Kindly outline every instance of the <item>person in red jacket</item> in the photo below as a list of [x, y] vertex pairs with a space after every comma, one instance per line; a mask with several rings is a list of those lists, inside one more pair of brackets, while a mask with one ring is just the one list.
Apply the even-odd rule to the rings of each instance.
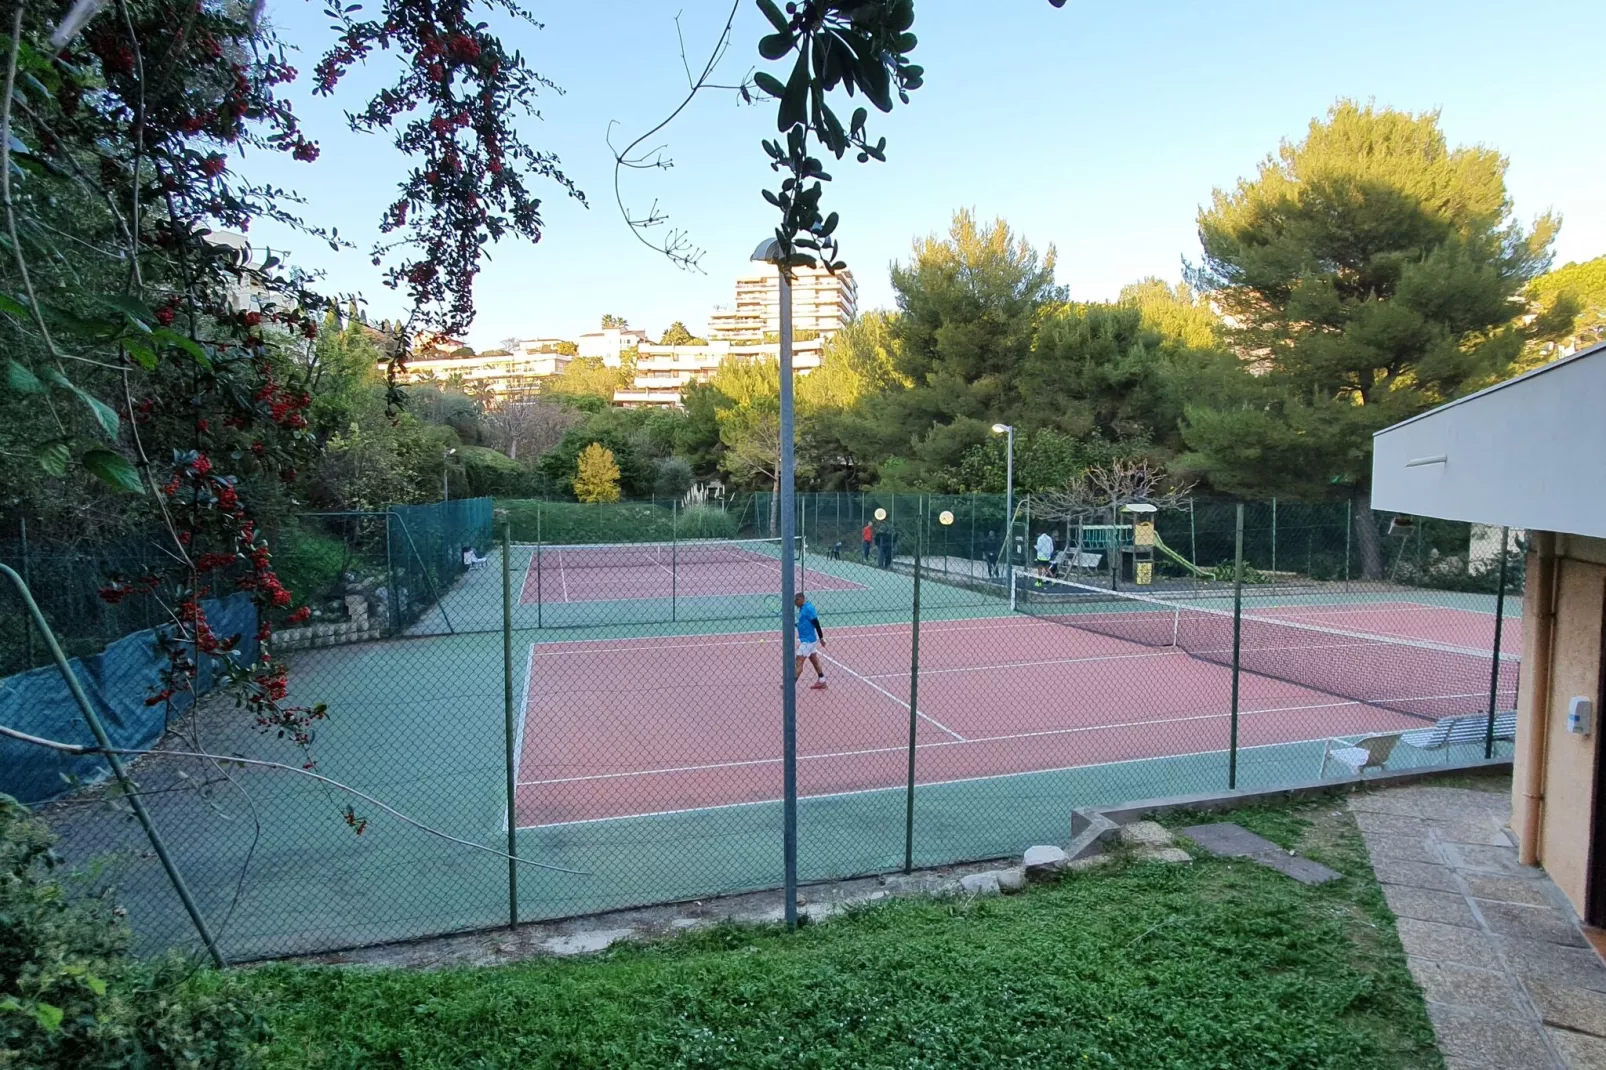
[[864, 563], [868, 563], [871, 553], [875, 534], [873, 524], [867, 522], [862, 531], [862, 559]]

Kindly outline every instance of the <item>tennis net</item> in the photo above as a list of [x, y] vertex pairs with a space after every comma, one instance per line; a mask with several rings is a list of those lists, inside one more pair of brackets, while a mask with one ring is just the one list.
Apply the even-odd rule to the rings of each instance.
[[[541, 545], [538, 559], [542, 568], [566, 569], [639, 567], [670, 568], [680, 565], [716, 564], [775, 564], [780, 561], [783, 540], [779, 538], [751, 538], [747, 539], [701, 539], [667, 542], [555, 545]], [[805, 547], [799, 536], [795, 545], [800, 558]]]
[[[1520, 659], [1513, 655], [1310, 624], [1243, 612], [1240, 616], [1240, 668], [1245, 671], [1426, 720], [1487, 713], [1495, 658], [1500, 662], [1495, 701], [1501, 711], [1514, 709]], [[1021, 591], [1018, 607], [1029, 615], [1091, 633], [1154, 648], [1172, 648], [1206, 662], [1229, 667], [1233, 664], [1234, 613], [1051, 578]]]

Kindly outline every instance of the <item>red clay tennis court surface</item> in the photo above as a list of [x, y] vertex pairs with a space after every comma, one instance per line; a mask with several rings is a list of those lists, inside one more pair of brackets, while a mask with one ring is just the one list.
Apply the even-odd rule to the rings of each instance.
[[[541, 643], [531, 648], [518, 759], [515, 821], [526, 828], [776, 800], [780, 794], [779, 641], [769, 632]], [[1176, 651], [1099, 636], [1024, 616], [923, 623], [917, 739], [917, 781], [935, 783], [1226, 749], [1229, 736], [1231, 671]], [[809, 797], [899, 787], [904, 783], [907, 759], [910, 625], [829, 627], [825, 654], [828, 690], [809, 690], [810, 668], [798, 692], [799, 793]], [[1425, 719], [1246, 672], [1240, 678], [1240, 746], [1249, 747], [1425, 726]], [[1414, 638], [1449, 644], [1486, 628], [1483, 649], [1492, 647], [1492, 623], [1486, 615], [1436, 607], [1376, 605], [1257, 609], [1303, 622], [1379, 633], [1381, 624]]]
[[[683, 560], [664, 547], [661, 555], [643, 551], [638, 558], [628, 554], [628, 547], [613, 548], [599, 558], [575, 548], [554, 547], [532, 557], [521, 586], [520, 602], [525, 605], [680, 597], [777, 594], [781, 585], [780, 561], [759, 553], [746, 553], [736, 550], [720, 560], [700, 560], [689, 551]], [[863, 590], [865, 585], [808, 568], [799, 572], [806, 590]]]

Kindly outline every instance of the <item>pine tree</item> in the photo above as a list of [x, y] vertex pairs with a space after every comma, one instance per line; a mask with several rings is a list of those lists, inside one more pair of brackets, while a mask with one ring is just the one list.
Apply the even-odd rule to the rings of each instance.
[[1352, 496], [1363, 566], [1368, 577], [1382, 575], [1381, 549], [1370, 511], [1370, 457], [1373, 432], [1492, 382], [1519, 356], [1530, 334], [1517, 296], [1546, 266], [1557, 222], [1544, 216], [1528, 231], [1513, 219], [1504, 180], [1507, 160], [1488, 147], [1448, 148], [1435, 113], [1411, 114], [1341, 102], [1297, 144], [1284, 144], [1253, 179], [1216, 194], [1198, 218], [1205, 261], [1192, 275], [1224, 315], [1240, 367], [1197, 396], [1185, 415], [1186, 462], [1219, 489], [1248, 496]]

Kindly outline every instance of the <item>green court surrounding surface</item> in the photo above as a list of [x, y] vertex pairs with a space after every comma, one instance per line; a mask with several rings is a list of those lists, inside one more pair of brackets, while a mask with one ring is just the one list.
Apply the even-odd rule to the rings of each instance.
[[[502, 858], [428, 835], [324, 785], [280, 771], [214, 767], [165, 757], [140, 763], [147, 800], [201, 906], [221, 929], [224, 951], [237, 960], [287, 955], [505, 924], [510, 914], [508, 865]], [[455, 632], [309, 650], [292, 655], [292, 701], [326, 702], [331, 712], [312, 749], [319, 772], [368, 793], [431, 828], [499, 851], [507, 845], [508, 799], [500, 554], [486, 568], [465, 575], [440, 607]], [[526, 921], [773, 886], [781, 882], [781, 807], [776, 801], [522, 829], [515, 838], [520, 857], [573, 872], [519, 866], [516, 914]], [[1225, 789], [1229, 767], [1225, 737], [1218, 751], [919, 786], [916, 794], [913, 853], [916, 866], [1003, 856], [1032, 844], [1065, 842], [1072, 808]], [[756, 631], [776, 627], [759, 598], [701, 599], [690, 615], [661, 600], [571, 604], [569, 626], [535, 628], [530, 604], [517, 607], [511, 640], [515, 705], [521, 698], [531, 646], [580, 640]], [[901, 788], [804, 799], [799, 804], [800, 876], [809, 881], [893, 870], [904, 862], [905, 794]], [[192, 937], [175, 897], [131, 820], [80, 801], [59, 804], [51, 815], [70, 859], [111, 856], [105, 868], [148, 948], [181, 944]], [[808, 564], [862, 586], [821, 592], [815, 598], [826, 621], [839, 625], [907, 623], [914, 593], [909, 575], [812, 557]], [[1324, 747], [1320, 741], [1242, 749], [1237, 785], [1248, 788], [1316, 781]], [[1412, 590], [1308, 590], [1277, 597], [1278, 606], [1411, 603], [1492, 612], [1493, 597]], [[300, 750], [257, 733], [231, 708], [201, 720], [206, 748], [302, 764]], [[977, 591], [929, 580], [921, 586], [926, 620], [990, 619], [1009, 614], [1005, 591]], [[1389, 769], [1481, 759], [1482, 746], [1428, 753], [1398, 749]], [[516, 599], [530, 548], [514, 547], [512, 587]], [[200, 778], [213, 782], [206, 794], [164, 788]], [[368, 824], [359, 836], [341, 817], [348, 803]], [[774, 717], [779, 752], [779, 709], [755, 714]], [[669, 663], [644, 666], [644, 671], [674, 671]], [[438, 627], [428, 615], [414, 633]]]

